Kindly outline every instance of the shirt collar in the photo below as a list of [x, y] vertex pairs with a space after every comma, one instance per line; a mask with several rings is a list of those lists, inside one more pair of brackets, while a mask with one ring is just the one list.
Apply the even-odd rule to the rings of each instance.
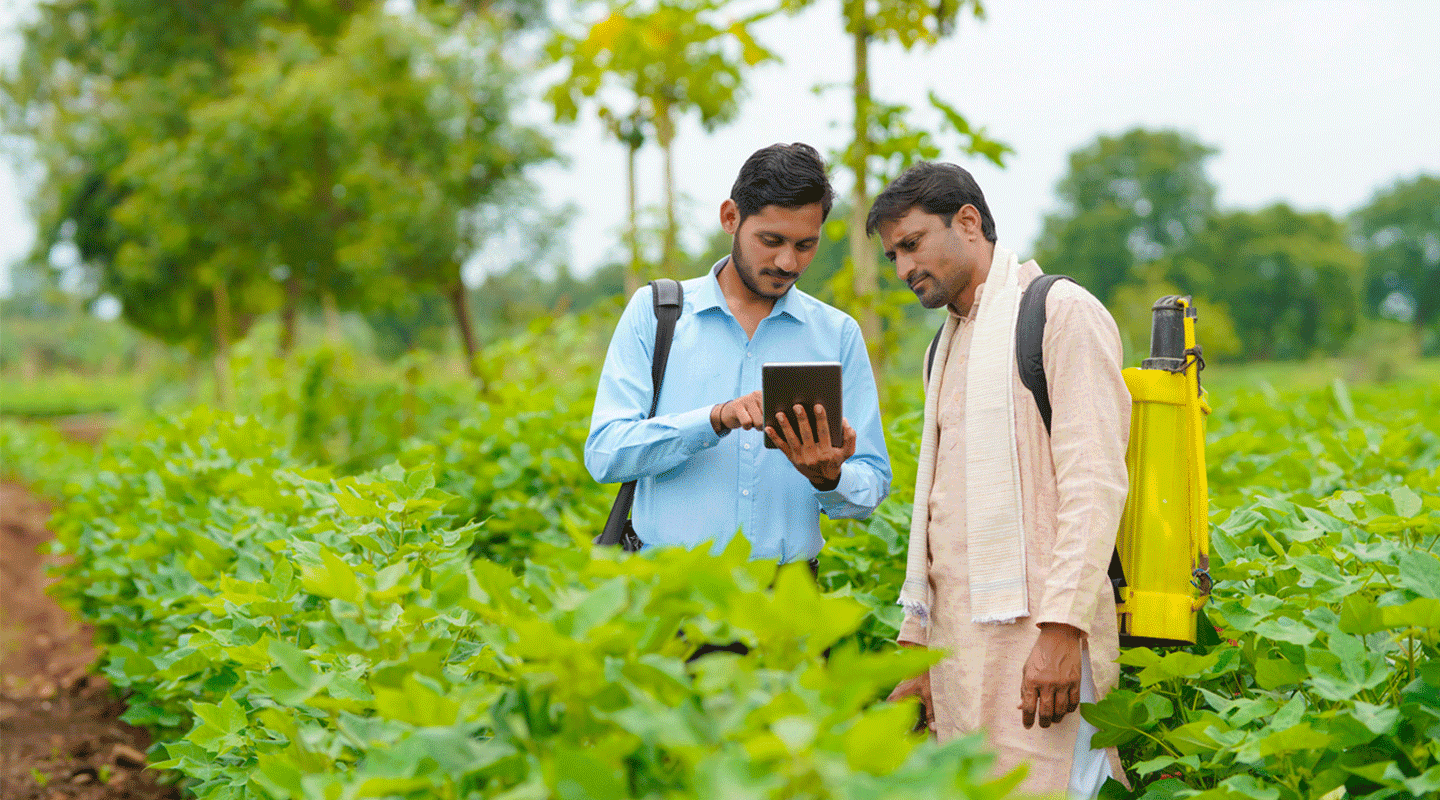
[[[720, 308], [725, 314], [733, 316], [728, 306], [718, 282], [718, 272], [730, 261], [730, 255], [725, 255], [712, 266], [707, 280], [703, 281], [695, 299], [694, 309], [696, 313], [713, 308]], [[771, 312], [766, 318], [775, 317], [784, 314], [801, 323], [806, 323], [807, 317], [803, 301], [797, 298], [798, 288], [793, 285], [780, 299], [776, 300]]]

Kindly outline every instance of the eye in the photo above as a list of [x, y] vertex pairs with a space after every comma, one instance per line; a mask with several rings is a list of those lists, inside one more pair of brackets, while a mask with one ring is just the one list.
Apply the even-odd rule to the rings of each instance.
[[770, 236], [763, 236], [759, 237], [762, 244], [768, 247], [777, 247], [784, 243], [780, 237]]
[[815, 248], [816, 243], [812, 241], [802, 241], [796, 245], [796, 249], [803, 252], [807, 252]]

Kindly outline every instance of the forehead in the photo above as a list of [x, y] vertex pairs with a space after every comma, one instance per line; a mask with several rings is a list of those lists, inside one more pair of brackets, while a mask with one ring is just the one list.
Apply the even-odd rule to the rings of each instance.
[[915, 232], [943, 227], [945, 221], [938, 215], [927, 212], [921, 206], [917, 205], [911, 207], [904, 215], [893, 221], [881, 222], [877, 229], [882, 241], [886, 243], [898, 241]]
[[767, 205], [745, 219], [741, 226], [755, 233], [769, 233], [796, 240], [818, 237], [823, 223], [824, 214], [819, 202], [793, 208], [776, 205]]

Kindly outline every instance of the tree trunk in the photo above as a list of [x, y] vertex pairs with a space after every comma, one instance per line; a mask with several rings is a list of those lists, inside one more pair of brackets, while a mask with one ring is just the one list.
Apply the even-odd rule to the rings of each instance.
[[231, 394], [230, 385], [231, 376], [230, 361], [231, 306], [227, 287], [222, 277], [212, 287], [212, 296], [214, 304], [215, 350], [213, 362], [214, 368], [215, 385], [214, 389], [216, 406], [222, 409], [229, 407]]
[[282, 359], [287, 358], [293, 350], [295, 342], [301, 289], [299, 276], [292, 270], [285, 280], [285, 297], [281, 312], [281, 327], [278, 354]]
[[477, 362], [477, 347], [470, 318], [465, 288], [462, 280], [457, 276], [453, 282], [446, 290], [446, 295], [451, 304], [461, 342], [466, 354], [466, 360], [469, 371], [476, 379], [481, 377]]
[[632, 296], [639, 288], [642, 282], [642, 259], [639, 240], [636, 166], [638, 146], [631, 144], [628, 148], [627, 168], [628, 186], [628, 208], [627, 241], [630, 251], [630, 261], [624, 273], [626, 298]]
[[343, 337], [341, 329], [341, 321], [337, 303], [333, 293], [326, 291], [321, 295], [322, 307], [325, 323], [327, 344], [338, 345], [342, 343]]
[[855, 112], [853, 130], [854, 139], [850, 152], [850, 168], [854, 177], [849, 224], [849, 241], [856, 303], [861, 330], [870, 352], [872, 365], [879, 386], [884, 369], [885, 354], [876, 304], [879, 295], [877, 261], [873, 245], [865, 232], [865, 222], [869, 212], [870, 198], [868, 192], [868, 160], [872, 147], [870, 136], [871, 97], [868, 70], [868, 35], [864, 0], [852, 0], [846, 7], [853, 39], [855, 69], [853, 85], [853, 96]]
[[656, 137], [662, 151], [663, 163], [665, 218], [662, 259], [662, 275], [675, 279], [679, 274], [678, 229], [674, 183], [673, 154], [674, 125], [669, 106], [665, 105], [656, 110]]

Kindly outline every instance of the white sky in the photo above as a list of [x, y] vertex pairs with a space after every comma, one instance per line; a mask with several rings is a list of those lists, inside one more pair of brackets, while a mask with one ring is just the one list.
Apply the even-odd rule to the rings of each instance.
[[[1002, 242], [1028, 254], [1067, 165], [1067, 154], [1102, 133], [1118, 133], [1136, 125], [1180, 128], [1221, 150], [1208, 164], [1225, 208], [1253, 208], [1283, 200], [1302, 208], [1346, 213], [1395, 180], [1440, 171], [1440, 6], [1436, 0], [1076, 0], [989, 0], [987, 21], [962, 20], [958, 33], [932, 50], [906, 54], [895, 44], [872, 48], [872, 86], [876, 97], [924, 108], [931, 90], [1016, 150], [1003, 171], [979, 160], [964, 160], [987, 194]], [[742, 162], [754, 149], [778, 141], [806, 141], [827, 152], [844, 144], [850, 113], [843, 87], [817, 97], [810, 89], [817, 84], [845, 84], [852, 70], [851, 50], [840, 29], [838, 3], [825, 1], [798, 18], [769, 20], [758, 29], [758, 38], [782, 56], [784, 63], [751, 72], [749, 97], [737, 122], [709, 136], [687, 119], [676, 141], [677, 185], [686, 200], [681, 219], [687, 240], [696, 244], [716, 229], [718, 208]], [[582, 117], [582, 123], [557, 134], [570, 165], [535, 172], [548, 203], [579, 206], [569, 237], [574, 270], [585, 275], [607, 257], [619, 257], [625, 197], [623, 149], [601, 135], [599, 124]], [[12, 172], [0, 165], [0, 266], [23, 255], [34, 235]], [[661, 197], [660, 156], [652, 147], [641, 156], [641, 203], [657, 205]], [[15, 7], [29, 0], [0, 0], [0, 54], [12, 54]], [[837, 169], [837, 190], [847, 182]]]

